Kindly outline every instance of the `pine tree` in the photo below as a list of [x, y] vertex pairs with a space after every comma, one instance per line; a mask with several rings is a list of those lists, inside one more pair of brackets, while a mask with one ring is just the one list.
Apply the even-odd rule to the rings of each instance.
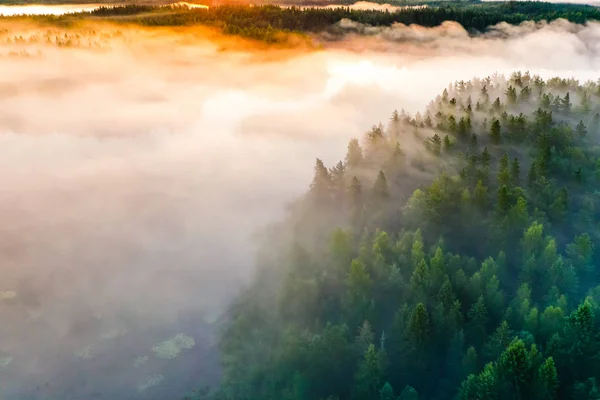
[[510, 206], [510, 194], [507, 186], [506, 185], [502, 185], [498, 190], [498, 198], [496, 208], [497, 212], [501, 215], [504, 215], [509, 210]]
[[416, 390], [412, 387], [408, 385], [403, 389], [403, 390], [399, 397], [398, 396], [398, 400], [418, 400], [418, 394]]
[[485, 306], [483, 296], [479, 296], [479, 298], [475, 304], [473, 304], [468, 313], [469, 323], [469, 335], [471, 339], [471, 342], [480, 345], [482, 344], [486, 335], [486, 328], [488, 321], [488, 312]]
[[448, 135], [445, 135], [443, 141], [443, 150], [446, 154], [447, 153], [451, 150], [452, 146], [452, 144]]
[[552, 357], [548, 357], [540, 367], [539, 367], [537, 375], [535, 392], [535, 398], [542, 400], [555, 400], [557, 395], [558, 383], [558, 375], [554, 361]]
[[485, 209], [487, 206], [488, 202], [488, 198], [487, 187], [484, 186], [481, 180], [479, 180], [473, 192], [473, 197], [475, 202], [479, 207], [481, 209]]
[[531, 94], [531, 89], [527, 86], [526, 86], [522, 88], [520, 92], [519, 99], [520, 102], [525, 102], [529, 101]]
[[362, 149], [357, 139], [353, 138], [349, 143], [347, 153], [345, 159], [346, 165], [350, 168], [357, 168], [362, 164], [363, 160], [363, 154]]
[[501, 130], [500, 121], [494, 118], [490, 129], [490, 136], [492, 143], [497, 144], [499, 144], [501, 139], [500, 128]]
[[420, 350], [427, 346], [429, 339], [429, 315], [423, 303], [419, 303], [414, 309], [409, 322], [407, 333], [409, 341], [415, 349]]
[[512, 185], [517, 186], [519, 186], [520, 182], [520, 165], [519, 161], [517, 157], [515, 157], [511, 165], [511, 169], [510, 173], [511, 177], [511, 181]]
[[523, 400], [527, 399], [528, 388], [532, 382], [532, 366], [523, 341], [519, 339], [512, 342], [506, 350], [501, 355], [498, 361], [498, 369], [499, 387], [505, 397], [502, 398], [520, 399]]
[[541, 108], [546, 109], [550, 109], [552, 101], [550, 97], [547, 93], [545, 93], [541, 95], [540, 106]]
[[394, 394], [392, 386], [387, 382], [386, 382], [382, 388], [381, 387], [379, 399], [382, 400], [397, 400], [396, 396], [394, 396]]
[[570, 101], [570, 95], [568, 91], [562, 100], [560, 106], [561, 106], [561, 110], [566, 113], [571, 111], [571, 107], [572, 105]]
[[356, 176], [355, 175], [352, 179], [350, 187], [350, 195], [352, 199], [354, 207], [358, 207], [362, 202], [362, 187], [360, 182]]
[[478, 356], [476, 351], [474, 347], [470, 346], [467, 350], [462, 360], [462, 364], [463, 370], [466, 375], [473, 374], [477, 372]]
[[328, 170], [320, 159], [317, 159], [316, 161], [314, 170], [315, 172], [312, 183], [310, 189], [312, 195], [317, 205], [321, 206], [326, 205], [329, 201], [331, 197], [331, 193], [332, 179], [330, 174]]
[[593, 261], [595, 252], [595, 245], [588, 233], [584, 233], [575, 237], [572, 243], [568, 244], [566, 247], [565, 252], [568, 257], [570, 262], [575, 268], [581, 272], [591, 272], [594, 267]]
[[583, 121], [580, 120], [576, 127], [576, 132], [580, 137], [584, 137], [587, 133], [587, 131], [586, 127], [583, 122]]
[[433, 125], [432, 120], [430, 115], [427, 115], [424, 121], [424, 125], [429, 128], [433, 127]]
[[511, 181], [511, 174], [509, 170], [509, 161], [508, 154], [504, 153], [499, 161], [499, 165], [498, 182], [500, 186], [504, 185], [509, 186]]
[[531, 188], [537, 179], [537, 167], [535, 161], [532, 163], [528, 173], [528, 184]]
[[512, 85], [508, 87], [505, 93], [507, 97], [507, 102], [512, 105], [516, 104], [517, 100], [517, 93], [515, 88]]
[[373, 125], [371, 129], [368, 133], [367, 136], [369, 140], [368, 142], [372, 147], [376, 146], [385, 141], [383, 126], [380, 124], [378, 125]]
[[454, 115], [450, 115], [448, 118], [447, 125], [447, 129], [452, 133], [457, 133], [458, 129], [458, 127], [455, 116]]
[[365, 320], [359, 329], [355, 341], [357, 345], [360, 350], [361, 354], [365, 354], [368, 350], [369, 346], [373, 344], [374, 336], [371, 326], [369, 322]]
[[462, 383], [460, 389], [457, 396], [457, 400], [483, 400], [483, 398], [478, 397], [478, 379], [476, 375], [470, 374]]
[[485, 358], [489, 361], [495, 361], [500, 355], [508, 346], [511, 343], [513, 336], [509, 326], [505, 319], [496, 329], [492, 336], [488, 340], [484, 347], [483, 353]]
[[581, 96], [580, 107], [581, 111], [585, 113], [589, 112], [591, 109], [591, 98], [590, 94], [586, 91], [584, 91]]
[[500, 112], [502, 108], [502, 106], [499, 98], [495, 98], [497, 99], [493, 102], [492, 107], [493, 111], [498, 112]]
[[410, 284], [411, 290], [415, 295], [418, 299], [426, 300], [427, 292], [427, 286], [428, 288], [430, 274], [429, 269], [425, 260], [421, 258], [421, 260], [417, 265], [411, 277]]
[[453, 304], [456, 299], [453, 291], [452, 284], [449, 278], [447, 276], [445, 280], [441, 286], [436, 297], [438, 302], [443, 305], [445, 309], [450, 310]]
[[483, 85], [481, 89], [481, 93], [483, 101], [486, 102], [489, 100], [489, 96], [488, 92], [487, 87], [486, 85]]
[[344, 185], [345, 167], [341, 160], [332, 168], [331, 168], [329, 172], [330, 174], [333, 187], [337, 190], [343, 189]]
[[498, 400], [499, 396], [498, 391], [498, 375], [496, 366], [492, 363], [487, 363], [482, 372], [477, 376], [477, 400]]
[[459, 138], [464, 139], [468, 138], [468, 134], [469, 128], [467, 121], [468, 120], [464, 118], [466, 117], [461, 117], [459, 120], [456, 130], [457, 130], [457, 134]]
[[553, 203], [551, 204], [549, 212], [551, 217], [554, 222], [563, 222], [567, 216], [568, 212], [568, 192], [566, 188], [562, 188], [558, 193]]
[[594, 313], [591, 303], [586, 299], [578, 308], [568, 316], [565, 331], [566, 338], [571, 345], [571, 350], [575, 353], [585, 354], [585, 350], [591, 350], [591, 347], [596, 345], [596, 337]]
[[384, 172], [380, 169], [376, 180], [373, 187], [373, 192], [376, 198], [383, 199], [388, 198], [390, 194], [386, 178]]
[[436, 155], [440, 156], [442, 143], [440, 136], [438, 134], [434, 134], [430, 139], [432, 152]]
[[558, 95], [556, 95], [552, 103], [552, 110], [556, 112], [561, 111], [562, 106], [563, 102], [560, 96]]
[[481, 155], [481, 161], [483, 166], [485, 167], [489, 167], [491, 159], [491, 155], [486, 145]]
[[387, 171], [388, 175], [392, 177], [398, 177], [402, 172], [404, 168], [406, 163], [405, 154], [401, 147], [399, 143], [397, 142], [391, 155], [387, 161], [383, 165], [383, 170]]
[[357, 400], [368, 399], [375, 399], [379, 394], [379, 390], [382, 386], [384, 374], [381, 355], [380, 353], [372, 343], [368, 348], [363, 358], [358, 367], [355, 377], [355, 385], [353, 394], [353, 398]]
[[361, 323], [358, 321], [364, 321], [369, 315], [372, 304], [372, 290], [373, 282], [363, 262], [358, 260], [353, 260], [350, 267], [350, 270], [346, 278], [345, 284], [346, 286], [345, 307], [349, 314], [353, 316], [356, 323]]

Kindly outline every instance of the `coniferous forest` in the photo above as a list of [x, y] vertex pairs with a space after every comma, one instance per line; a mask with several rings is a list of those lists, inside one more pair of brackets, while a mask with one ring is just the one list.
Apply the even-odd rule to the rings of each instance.
[[528, 73], [516, 73], [509, 77], [497, 76], [454, 83], [429, 104], [426, 110], [413, 116], [396, 110], [386, 124], [375, 125], [364, 137], [349, 141], [346, 158], [331, 167], [316, 159], [313, 180], [305, 196], [293, 205], [286, 220], [268, 230], [255, 279], [230, 309], [231, 320], [222, 333], [221, 346], [224, 377], [220, 390], [208, 396], [217, 399], [355, 400], [478, 399], [598, 399], [600, 395], [600, 291], [598, 266], [600, 155], [597, 138], [600, 133], [600, 84], [555, 78], [545, 81]]

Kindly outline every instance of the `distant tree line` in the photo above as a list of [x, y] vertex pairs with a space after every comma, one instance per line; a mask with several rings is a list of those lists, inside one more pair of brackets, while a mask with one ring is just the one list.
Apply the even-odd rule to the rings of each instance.
[[492, 3], [464, 3], [456, 2], [442, 3], [438, 6], [432, 5], [425, 8], [407, 8], [394, 11], [356, 10], [344, 7], [334, 9], [316, 8], [281, 7], [274, 5], [255, 6], [233, 5], [220, 5], [207, 9], [189, 8], [185, 6], [164, 6], [130, 5], [111, 7], [102, 7], [94, 11], [72, 15], [35, 17], [49, 22], [64, 23], [74, 19], [90, 16], [106, 18], [117, 16], [122, 17], [118, 21], [151, 26], [184, 26], [201, 24], [219, 27], [226, 33], [236, 34], [266, 41], [277, 41], [276, 32], [320, 32], [345, 18], [358, 22], [375, 26], [388, 26], [394, 23], [415, 24], [430, 27], [439, 25], [445, 21], [456, 21], [470, 31], [484, 31], [490, 26], [503, 21], [512, 24], [518, 24], [525, 21], [555, 20], [561, 18], [577, 23], [600, 19], [600, 8], [584, 5], [543, 3], [539, 2], [509, 2]]

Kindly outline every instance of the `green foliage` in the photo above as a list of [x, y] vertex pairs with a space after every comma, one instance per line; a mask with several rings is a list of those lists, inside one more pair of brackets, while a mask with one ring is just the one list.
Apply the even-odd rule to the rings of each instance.
[[381, 169], [378, 174], [377, 178], [374, 184], [373, 189], [374, 196], [380, 199], [386, 199], [389, 195], [389, 190], [386, 177], [384, 173]]
[[417, 391], [413, 388], [411, 386], [407, 385], [403, 390], [398, 399], [399, 400], [418, 400], [419, 398]]
[[355, 399], [360, 399], [371, 398], [375, 399], [381, 386], [384, 375], [382, 355], [379, 350], [378, 351], [372, 343], [368, 348], [364, 356], [364, 359], [359, 363], [354, 382], [354, 390], [352, 396]]
[[393, 389], [390, 384], [386, 382], [380, 391], [380, 395], [379, 399], [382, 400], [395, 400], [397, 399], [395, 395], [394, 394]]
[[[282, 225], [275, 234], [292, 238], [290, 246], [303, 237], [297, 232], [313, 232], [312, 236], [331, 240], [311, 240], [304, 254], [283, 255], [261, 267], [273, 276], [285, 276], [281, 284], [265, 285], [262, 277], [253, 284], [250, 298], [233, 311], [222, 339], [225, 378], [219, 394], [226, 400], [299, 399], [451, 399], [598, 399], [597, 379], [600, 375], [600, 341], [596, 313], [600, 308], [599, 272], [596, 250], [600, 237], [597, 192], [600, 149], [589, 142], [600, 133], [592, 122], [600, 109], [597, 83], [580, 84], [573, 80], [548, 80], [520, 73], [506, 80], [489, 78], [453, 84], [419, 117], [395, 112], [390, 130], [374, 126], [364, 150], [353, 139], [345, 161], [329, 170], [317, 161], [313, 184], [299, 211], [291, 210], [292, 226]], [[404, 145], [401, 164], [388, 161], [406, 135], [423, 141], [422, 146]], [[428, 117], [440, 125], [427, 138], [422, 130]], [[469, 141], [471, 130], [491, 133]], [[586, 134], [577, 133], [579, 121], [588, 122]], [[465, 105], [474, 100], [481, 104], [469, 110]], [[506, 96], [506, 104], [490, 100]], [[275, 255], [282, 251], [265, 245]]]

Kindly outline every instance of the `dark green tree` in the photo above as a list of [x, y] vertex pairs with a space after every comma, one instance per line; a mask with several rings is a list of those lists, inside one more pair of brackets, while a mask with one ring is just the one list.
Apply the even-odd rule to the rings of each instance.
[[501, 129], [500, 122], [499, 120], [494, 118], [490, 129], [490, 138], [493, 144], [499, 144], [501, 140]]

